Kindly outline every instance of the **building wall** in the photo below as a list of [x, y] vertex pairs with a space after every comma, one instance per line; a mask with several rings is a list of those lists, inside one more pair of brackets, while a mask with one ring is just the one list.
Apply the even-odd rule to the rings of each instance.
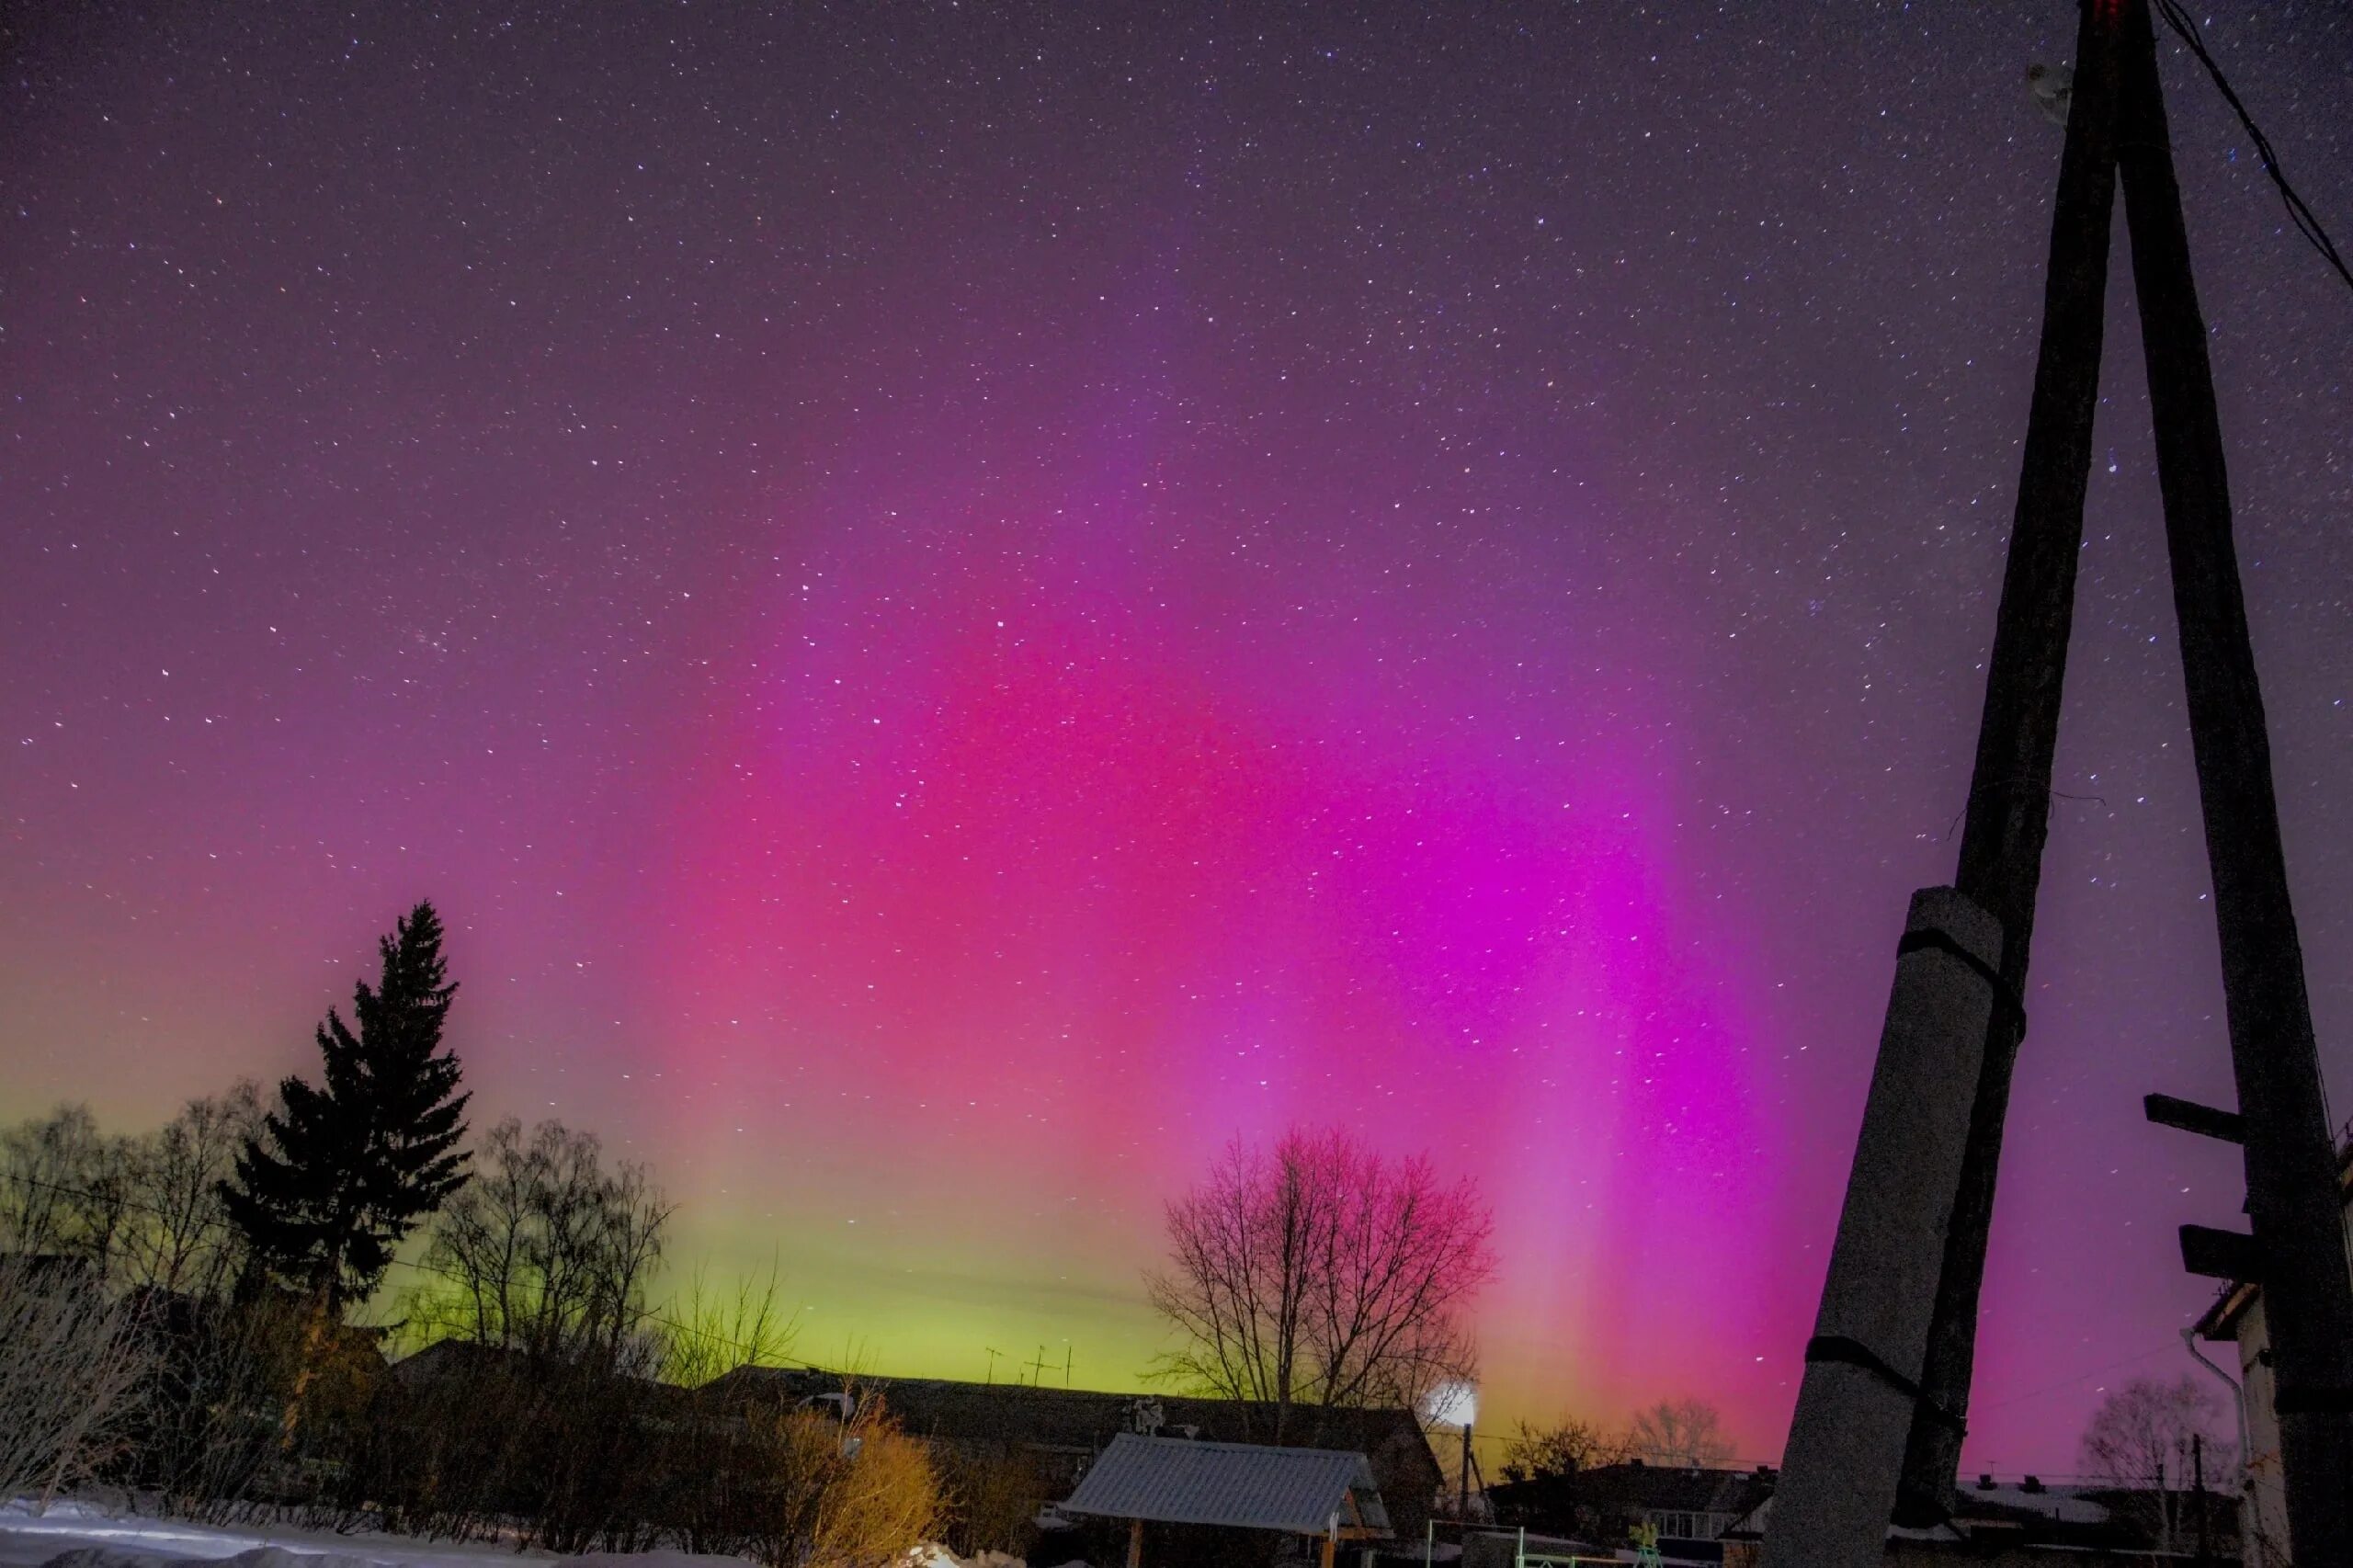
[[1706, 1510], [1644, 1508], [1645, 1520], [1657, 1528], [1662, 1537], [1705, 1541], [1716, 1540], [1733, 1523], [1735, 1516], [1726, 1512]]
[[2246, 1430], [2245, 1483], [2241, 1502], [2241, 1533], [2247, 1568], [2286, 1568], [2287, 1528], [2279, 1427], [2274, 1407], [2275, 1377], [2265, 1358], [2269, 1344], [2264, 1301], [2257, 1292], [2241, 1316], [2237, 1327], [2237, 1346], [2245, 1398]]
[[[2276, 1375], [2265, 1360], [2269, 1346], [2264, 1295], [2258, 1289], [2237, 1321], [2236, 1333], [2245, 1400], [2248, 1448], [2246, 1479], [2241, 1504], [2241, 1528], [2247, 1568], [2286, 1568], [2290, 1560], [2280, 1459], [2280, 1438], [2275, 1407]], [[2348, 1268], [2353, 1268], [2353, 1205], [2346, 1210]]]

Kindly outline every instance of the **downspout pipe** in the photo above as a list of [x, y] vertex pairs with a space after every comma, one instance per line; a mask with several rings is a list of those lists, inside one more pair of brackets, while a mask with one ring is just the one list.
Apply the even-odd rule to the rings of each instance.
[[2197, 1346], [2197, 1330], [2193, 1327], [2185, 1327], [2180, 1332], [2183, 1342], [2189, 1355], [2230, 1389], [2240, 1438], [2237, 1467], [2240, 1496], [2243, 1502], [2248, 1495], [2251, 1447], [2243, 1385], [2202, 1353]]

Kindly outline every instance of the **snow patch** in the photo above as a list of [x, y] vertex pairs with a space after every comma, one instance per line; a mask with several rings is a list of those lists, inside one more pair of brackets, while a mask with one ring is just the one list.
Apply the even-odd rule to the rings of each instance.
[[449, 1543], [373, 1532], [353, 1535], [273, 1526], [217, 1527], [110, 1511], [85, 1502], [63, 1501], [39, 1513], [21, 1501], [0, 1506], [0, 1568], [535, 1568], [560, 1562], [566, 1568], [755, 1568], [745, 1558], [661, 1550], [631, 1554], [600, 1553], [562, 1559], [544, 1551], [520, 1551], [499, 1542]]
[[189, 1568], [193, 1563], [213, 1564], [222, 1568], [381, 1568], [381, 1560], [348, 1553], [299, 1551], [278, 1546], [262, 1546], [221, 1558], [193, 1559], [168, 1552], [144, 1551], [114, 1546], [95, 1545], [72, 1548], [47, 1559], [40, 1568]]

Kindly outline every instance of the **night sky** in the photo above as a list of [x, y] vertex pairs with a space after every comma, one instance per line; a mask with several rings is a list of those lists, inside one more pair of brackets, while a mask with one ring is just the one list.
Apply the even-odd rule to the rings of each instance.
[[[128, 1130], [233, 1078], [308, 1067], [310, 1028], [411, 901], [440, 904], [461, 992], [451, 1025], [481, 1115], [557, 1116], [652, 1164], [684, 1210], [674, 1257], [724, 1279], [778, 1258], [809, 1358], [956, 1377], [1069, 1349], [1078, 1383], [1127, 1387], [1161, 1340], [1141, 1293], [1166, 1199], [1230, 1138], [1337, 1120], [1485, 1185], [1505, 1270], [1483, 1308], [1487, 1423], [1695, 1393], [1721, 1404], [1745, 1459], [1779, 1453], [1912, 888], [1950, 878], [2028, 400], [2060, 132], [2029, 102], [2023, 68], [2069, 52], [2071, 6], [16, 6], [0, 131], [0, 1101], [9, 1119], [72, 1096]], [[1969, 1467], [2070, 1469], [2083, 1417], [2114, 1381], [2192, 1370], [2175, 1335], [2210, 1293], [2179, 1270], [2173, 1227], [2238, 1220], [2234, 1152], [2141, 1122], [2147, 1090], [2233, 1103], [2131, 290], [2119, 278], [2030, 1006], [1986, 1291]], [[2352, 298], [2292, 233], [2237, 124], [2170, 40], [2164, 48], [2322, 1050], [2341, 1092], [2353, 1070]], [[2210, 40], [2315, 210], [2353, 236], [2353, 18], [2335, 4], [2217, 3]]]

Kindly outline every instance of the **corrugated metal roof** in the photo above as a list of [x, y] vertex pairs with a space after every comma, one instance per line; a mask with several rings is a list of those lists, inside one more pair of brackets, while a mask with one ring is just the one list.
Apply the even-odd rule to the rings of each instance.
[[[1336, 1513], [1343, 1523], [1385, 1532], [1389, 1526], [1366, 1457], [1360, 1453], [1154, 1437], [1121, 1433], [1093, 1464], [1063, 1510], [1119, 1518], [1322, 1534]], [[1357, 1500], [1354, 1517], [1347, 1503], [1352, 1493]]]

